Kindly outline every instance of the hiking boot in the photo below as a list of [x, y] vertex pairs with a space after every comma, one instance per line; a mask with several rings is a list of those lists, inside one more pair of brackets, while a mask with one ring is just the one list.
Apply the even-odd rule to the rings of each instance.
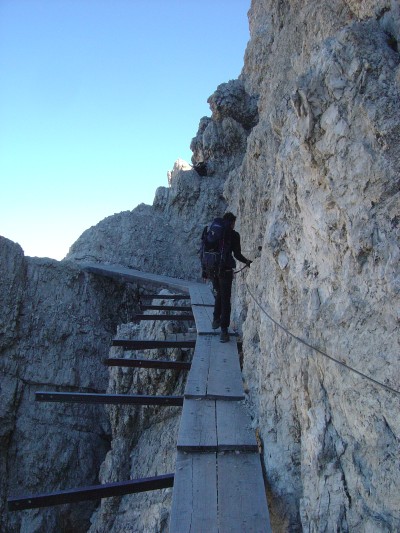
[[218, 329], [220, 326], [220, 321], [218, 320], [213, 320], [212, 325], [212, 329]]
[[224, 343], [229, 341], [229, 337], [228, 330], [227, 328], [223, 328], [221, 331], [220, 338], [220, 342]]

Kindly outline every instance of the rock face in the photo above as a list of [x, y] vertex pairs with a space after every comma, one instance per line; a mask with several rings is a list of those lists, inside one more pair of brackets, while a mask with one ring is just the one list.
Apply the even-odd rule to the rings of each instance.
[[[110, 408], [96, 420], [89, 408], [79, 419], [71, 408], [55, 406], [41, 410], [30, 402], [34, 391], [47, 385], [98, 390], [116, 392], [182, 393], [183, 377], [114, 369], [107, 375], [98, 371], [98, 360], [118, 324], [120, 336], [163, 338], [168, 331], [155, 326], [133, 326], [124, 306], [134, 307], [136, 289], [83, 274], [76, 263], [87, 260], [113, 263], [194, 280], [201, 274], [196, 253], [201, 229], [225, 208], [237, 214], [243, 252], [255, 262], [235, 278], [232, 320], [243, 334], [244, 374], [257, 432], [262, 443], [270, 510], [275, 531], [395, 532], [400, 530], [399, 419], [399, 363], [400, 279], [399, 264], [400, 86], [400, 6], [395, 0], [338, 0], [334, 2], [253, 0], [249, 14], [251, 34], [240, 79], [221, 84], [209, 99], [212, 117], [203, 117], [192, 143], [193, 163], [204, 162], [204, 177], [180, 160], [169, 175], [170, 188], [158, 188], [153, 205], [109, 217], [83, 233], [62, 263], [25, 258], [18, 246], [1, 239], [1, 296], [5, 311], [1, 319], [2, 410], [1, 441], [2, 496], [23, 487], [26, 492], [88, 484], [95, 480], [110, 481], [173, 472], [179, 413], [173, 410]], [[104, 500], [89, 519], [93, 506], [32, 511], [3, 519], [5, 531], [61, 531], [122, 532], [167, 531], [171, 491]], [[29, 438], [34, 424], [44, 445]], [[52, 478], [40, 465], [54, 463]], [[173, 357], [186, 358], [190, 355], [180, 352]]]
[[124, 284], [84, 274], [74, 263], [60, 263], [52, 260], [25, 258], [20, 246], [0, 237], [0, 295], [2, 310], [0, 320], [1, 422], [0, 429], [1, 506], [0, 530], [6, 532], [72, 531], [77, 532], [87, 531], [90, 516], [95, 507], [93, 503], [12, 513], [6, 513], [5, 502], [6, 497], [51, 491], [96, 484], [100, 465], [110, 446], [111, 431], [109, 422], [101, 406], [83, 406], [63, 404], [44, 404], [35, 402], [35, 392], [46, 390], [93, 392], [105, 392], [109, 376], [101, 363], [101, 358], [107, 355], [110, 341], [116, 330], [117, 324], [133, 315], [135, 308], [135, 291]]
[[265, 446], [264, 459], [273, 502], [272, 511], [280, 518], [283, 530], [330, 531], [397, 531], [400, 524], [399, 506], [395, 502], [399, 490], [400, 476], [394, 465], [399, 453], [399, 396], [339, 365], [295, 339], [269, 319], [266, 313], [297, 337], [347, 365], [398, 390], [400, 373], [399, 362], [399, 161], [400, 137], [398, 36], [390, 28], [398, 28], [398, 4], [387, 2], [293, 2], [283, 3], [254, 1], [250, 13], [252, 39], [248, 46], [242, 75], [247, 92], [259, 95], [259, 121], [249, 136], [246, 154], [237, 176], [232, 174], [224, 189], [229, 207], [240, 215], [242, 240], [251, 248], [262, 244], [262, 255], [237, 284], [236, 310], [244, 320], [245, 374], [254, 406], [255, 420]]
[[215, 175], [226, 178], [227, 174], [241, 164], [246, 147], [247, 137], [251, 129], [258, 122], [257, 98], [248, 94], [245, 89], [244, 84], [241, 80], [233, 80], [220, 85], [215, 92], [208, 100], [213, 117], [203, 117], [200, 122], [198, 133], [191, 143], [191, 149], [193, 153], [192, 160], [196, 162], [206, 162], [207, 175]]
[[198, 279], [200, 274], [198, 254], [201, 231], [214, 217], [224, 212], [226, 204], [222, 194], [224, 182], [229, 172], [234, 171], [242, 161], [245, 153], [247, 136], [257, 119], [256, 98], [249, 96], [244, 89], [243, 83], [236, 80], [220, 86], [209, 99], [213, 113], [211, 118], [205, 117], [201, 119], [198, 134], [192, 141], [193, 162], [203, 161], [207, 166], [207, 178], [202, 177], [185, 162], [178, 159], [168, 177], [170, 188], [161, 187], [157, 189], [153, 206], [141, 205], [134, 210], [109, 217], [85, 232], [70, 249], [67, 259], [79, 261], [90, 260], [121, 264], [126, 266], [189, 279]]
[[[106, 457], [100, 472], [101, 482], [110, 482], [130, 479], [150, 477], [175, 472], [176, 447], [181, 411], [180, 407], [113, 407], [108, 409], [112, 432], [111, 448]], [[154, 531], [167, 532], [172, 492], [172, 488], [130, 495], [122, 498], [104, 499], [91, 520], [90, 533], [118, 533], [122, 531]], [[159, 370], [134, 370], [127, 368], [113, 368], [110, 374], [108, 392], [122, 394], [182, 395], [187, 374], [182, 372]], [[162, 340], [170, 333], [186, 332], [185, 323], [176, 322], [145, 322], [140, 325], [124, 324], [119, 328], [118, 338], [126, 339], [145, 338]], [[120, 348], [113, 348], [111, 356], [149, 358], [166, 357], [172, 360], [189, 360], [191, 350], [168, 349], [166, 354], [159, 350], [147, 350], [131, 353]], [[174, 301], [161, 299], [154, 302], [158, 305], [171, 305]]]

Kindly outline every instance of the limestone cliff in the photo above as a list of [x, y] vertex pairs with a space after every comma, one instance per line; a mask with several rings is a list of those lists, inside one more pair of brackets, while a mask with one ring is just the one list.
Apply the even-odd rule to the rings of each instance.
[[246, 154], [237, 177], [229, 178], [224, 191], [230, 208], [238, 212], [243, 240], [251, 246], [262, 244], [262, 253], [245, 278], [237, 284], [236, 309], [243, 301], [245, 368], [257, 424], [264, 443], [266, 470], [272, 496], [285, 529], [300, 527], [308, 531], [397, 531], [400, 523], [398, 500], [400, 477], [394, 466], [399, 455], [399, 397], [299, 343], [266, 317], [265, 311], [295, 336], [344, 363], [389, 386], [399, 390], [399, 223], [400, 79], [398, 44], [399, 3], [395, 2], [253, 2], [250, 14], [252, 39], [248, 47], [242, 76], [248, 92], [259, 94], [259, 122], [249, 136]]
[[59, 490], [97, 483], [100, 464], [110, 447], [111, 432], [109, 421], [101, 406], [81, 406], [57, 404], [40, 404], [35, 401], [35, 392], [46, 390], [93, 392], [105, 392], [109, 376], [100, 361], [108, 353], [109, 345], [119, 323], [130, 319], [136, 308], [135, 289], [114, 281], [99, 279], [85, 274], [73, 263], [61, 263], [47, 259], [26, 258], [19, 246], [4, 238], [0, 238], [0, 299], [2, 303], [0, 319], [0, 373], [1, 377], [0, 438], [0, 479], [1, 493], [0, 530], [5, 532], [86, 531], [95, 503], [11, 513], [6, 512], [5, 498], [12, 496]]
[[[108, 377], [94, 368], [116, 328], [129, 338], [142, 335], [163, 336], [165, 331], [134, 326], [124, 305], [135, 308], [135, 289], [83, 274], [76, 263], [91, 260], [121, 264], [154, 272], [193, 279], [200, 275], [196, 252], [201, 228], [225, 208], [237, 213], [244, 254], [255, 260], [249, 269], [235, 277], [233, 320], [243, 335], [244, 373], [256, 429], [261, 441], [274, 531], [396, 532], [400, 530], [399, 419], [400, 389], [399, 335], [400, 307], [399, 237], [400, 113], [400, 6], [396, 0], [336, 0], [330, 3], [313, 0], [253, 0], [249, 13], [251, 35], [240, 79], [221, 84], [209, 99], [212, 117], [203, 117], [192, 143], [193, 163], [205, 162], [205, 176], [178, 160], [170, 176], [171, 187], [157, 189], [153, 205], [109, 217], [84, 233], [62, 263], [25, 258], [17, 246], [1, 240], [1, 295], [5, 310], [1, 326], [2, 395], [2, 457], [3, 491], [78, 486], [98, 477], [104, 481], [174, 471], [174, 444], [179, 418], [174, 411], [109, 409], [95, 420], [93, 407], [80, 420], [70, 408], [40, 408], [27, 401], [42, 384], [93, 390], [105, 389]], [[103, 501], [89, 520], [93, 507], [29, 512], [7, 520], [11, 531], [69, 531], [78, 523], [93, 532], [167, 531], [170, 491]], [[112, 370], [108, 383], [109, 391], [181, 392], [183, 379]], [[49, 454], [54, 478], [47, 479], [49, 468], [40, 471]], [[45, 444], [30, 439], [33, 425]], [[76, 439], [73, 446], [66, 445], [71, 433]]]

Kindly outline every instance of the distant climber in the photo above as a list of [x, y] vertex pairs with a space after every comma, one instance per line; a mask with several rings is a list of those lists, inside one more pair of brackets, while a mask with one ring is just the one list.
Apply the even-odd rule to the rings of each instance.
[[228, 328], [230, 324], [231, 304], [231, 293], [233, 278], [233, 273], [236, 263], [232, 255], [238, 260], [249, 267], [252, 262], [241, 254], [240, 234], [234, 230], [236, 218], [232, 213], [228, 212], [221, 218], [216, 218], [209, 228], [205, 228], [202, 235], [202, 247], [201, 256], [203, 272], [203, 277], [212, 280], [215, 296], [215, 301], [212, 326], [213, 330], [221, 327], [220, 342], [229, 342], [229, 337]]
[[199, 176], [203, 177], [207, 176], [208, 171], [207, 168], [207, 162], [202, 161], [200, 162], [196, 162], [193, 164], [193, 168], [197, 173]]

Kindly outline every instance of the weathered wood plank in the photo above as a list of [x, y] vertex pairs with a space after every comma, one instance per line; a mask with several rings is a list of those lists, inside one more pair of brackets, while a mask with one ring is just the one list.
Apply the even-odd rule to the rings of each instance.
[[181, 418], [177, 444], [177, 449], [183, 451], [198, 452], [205, 451], [210, 452], [217, 451], [217, 435], [216, 412], [215, 401], [209, 400], [195, 400], [185, 399]]
[[196, 345], [193, 356], [191, 370], [188, 375], [184, 394], [186, 398], [206, 397], [207, 391], [208, 376], [210, 363], [211, 341], [211, 336], [204, 335], [197, 338]]
[[207, 387], [207, 396], [214, 399], [223, 398], [227, 399], [229, 398], [239, 400], [244, 399], [244, 393], [238, 352], [236, 342], [232, 339], [227, 343], [220, 343], [218, 337], [211, 337], [210, 348], [211, 353], [209, 358], [210, 364]]
[[242, 382], [241, 373], [236, 342], [220, 343], [218, 337], [214, 335], [200, 335], [197, 340], [192, 362], [192, 367], [187, 379], [184, 396], [187, 398], [197, 398], [201, 397], [211, 399], [240, 400], [244, 399], [244, 394]]
[[222, 533], [223, 530], [218, 529], [217, 504], [217, 484], [216, 453], [202, 454], [178, 452], [176, 464], [169, 532], [174, 533]]
[[165, 335], [165, 340], [168, 341], [174, 341], [172, 340], [179, 341], [192, 341], [195, 343], [197, 339], [197, 336], [195, 332], [191, 332], [183, 333], [169, 333]]
[[259, 455], [254, 453], [238, 454], [226, 453], [217, 455], [218, 467], [218, 521], [219, 531], [233, 533], [271, 533], [271, 529], [260, 459]]
[[82, 269], [93, 273], [111, 277], [126, 279], [127, 281], [142, 282], [149, 284], [153, 284], [157, 286], [168, 287], [179, 290], [183, 292], [189, 292], [189, 287], [195, 284], [192, 282], [170, 277], [141, 271], [124, 267], [120, 265], [110, 265], [95, 263], [81, 263], [80, 266]]
[[209, 307], [197, 305], [193, 305], [192, 309], [196, 326], [197, 334], [200, 335], [219, 335], [219, 330], [213, 330], [211, 326], [213, 318], [213, 308]]
[[210, 306], [213, 307], [214, 305], [215, 299], [210, 286], [205, 284], [203, 285], [197, 284], [191, 286], [189, 290], [191, 299], [191, 304], [194, 305]]
[[251, 420], [242, 402], [238, 402], [221, 400], [216, 400], [216, 407], [217, 443], [217, 449], [219, 452], [226, 451], [259, 452], [254, 430], [251, 427]]
[[235, 451], [248, 452], [259, 452], [254, 432], [251, 428], [251, 420], [242, 403], [222, 400], [195, 400], [185, 399], [178, 437], [177, 448], [182, 451], [191, 452]]

